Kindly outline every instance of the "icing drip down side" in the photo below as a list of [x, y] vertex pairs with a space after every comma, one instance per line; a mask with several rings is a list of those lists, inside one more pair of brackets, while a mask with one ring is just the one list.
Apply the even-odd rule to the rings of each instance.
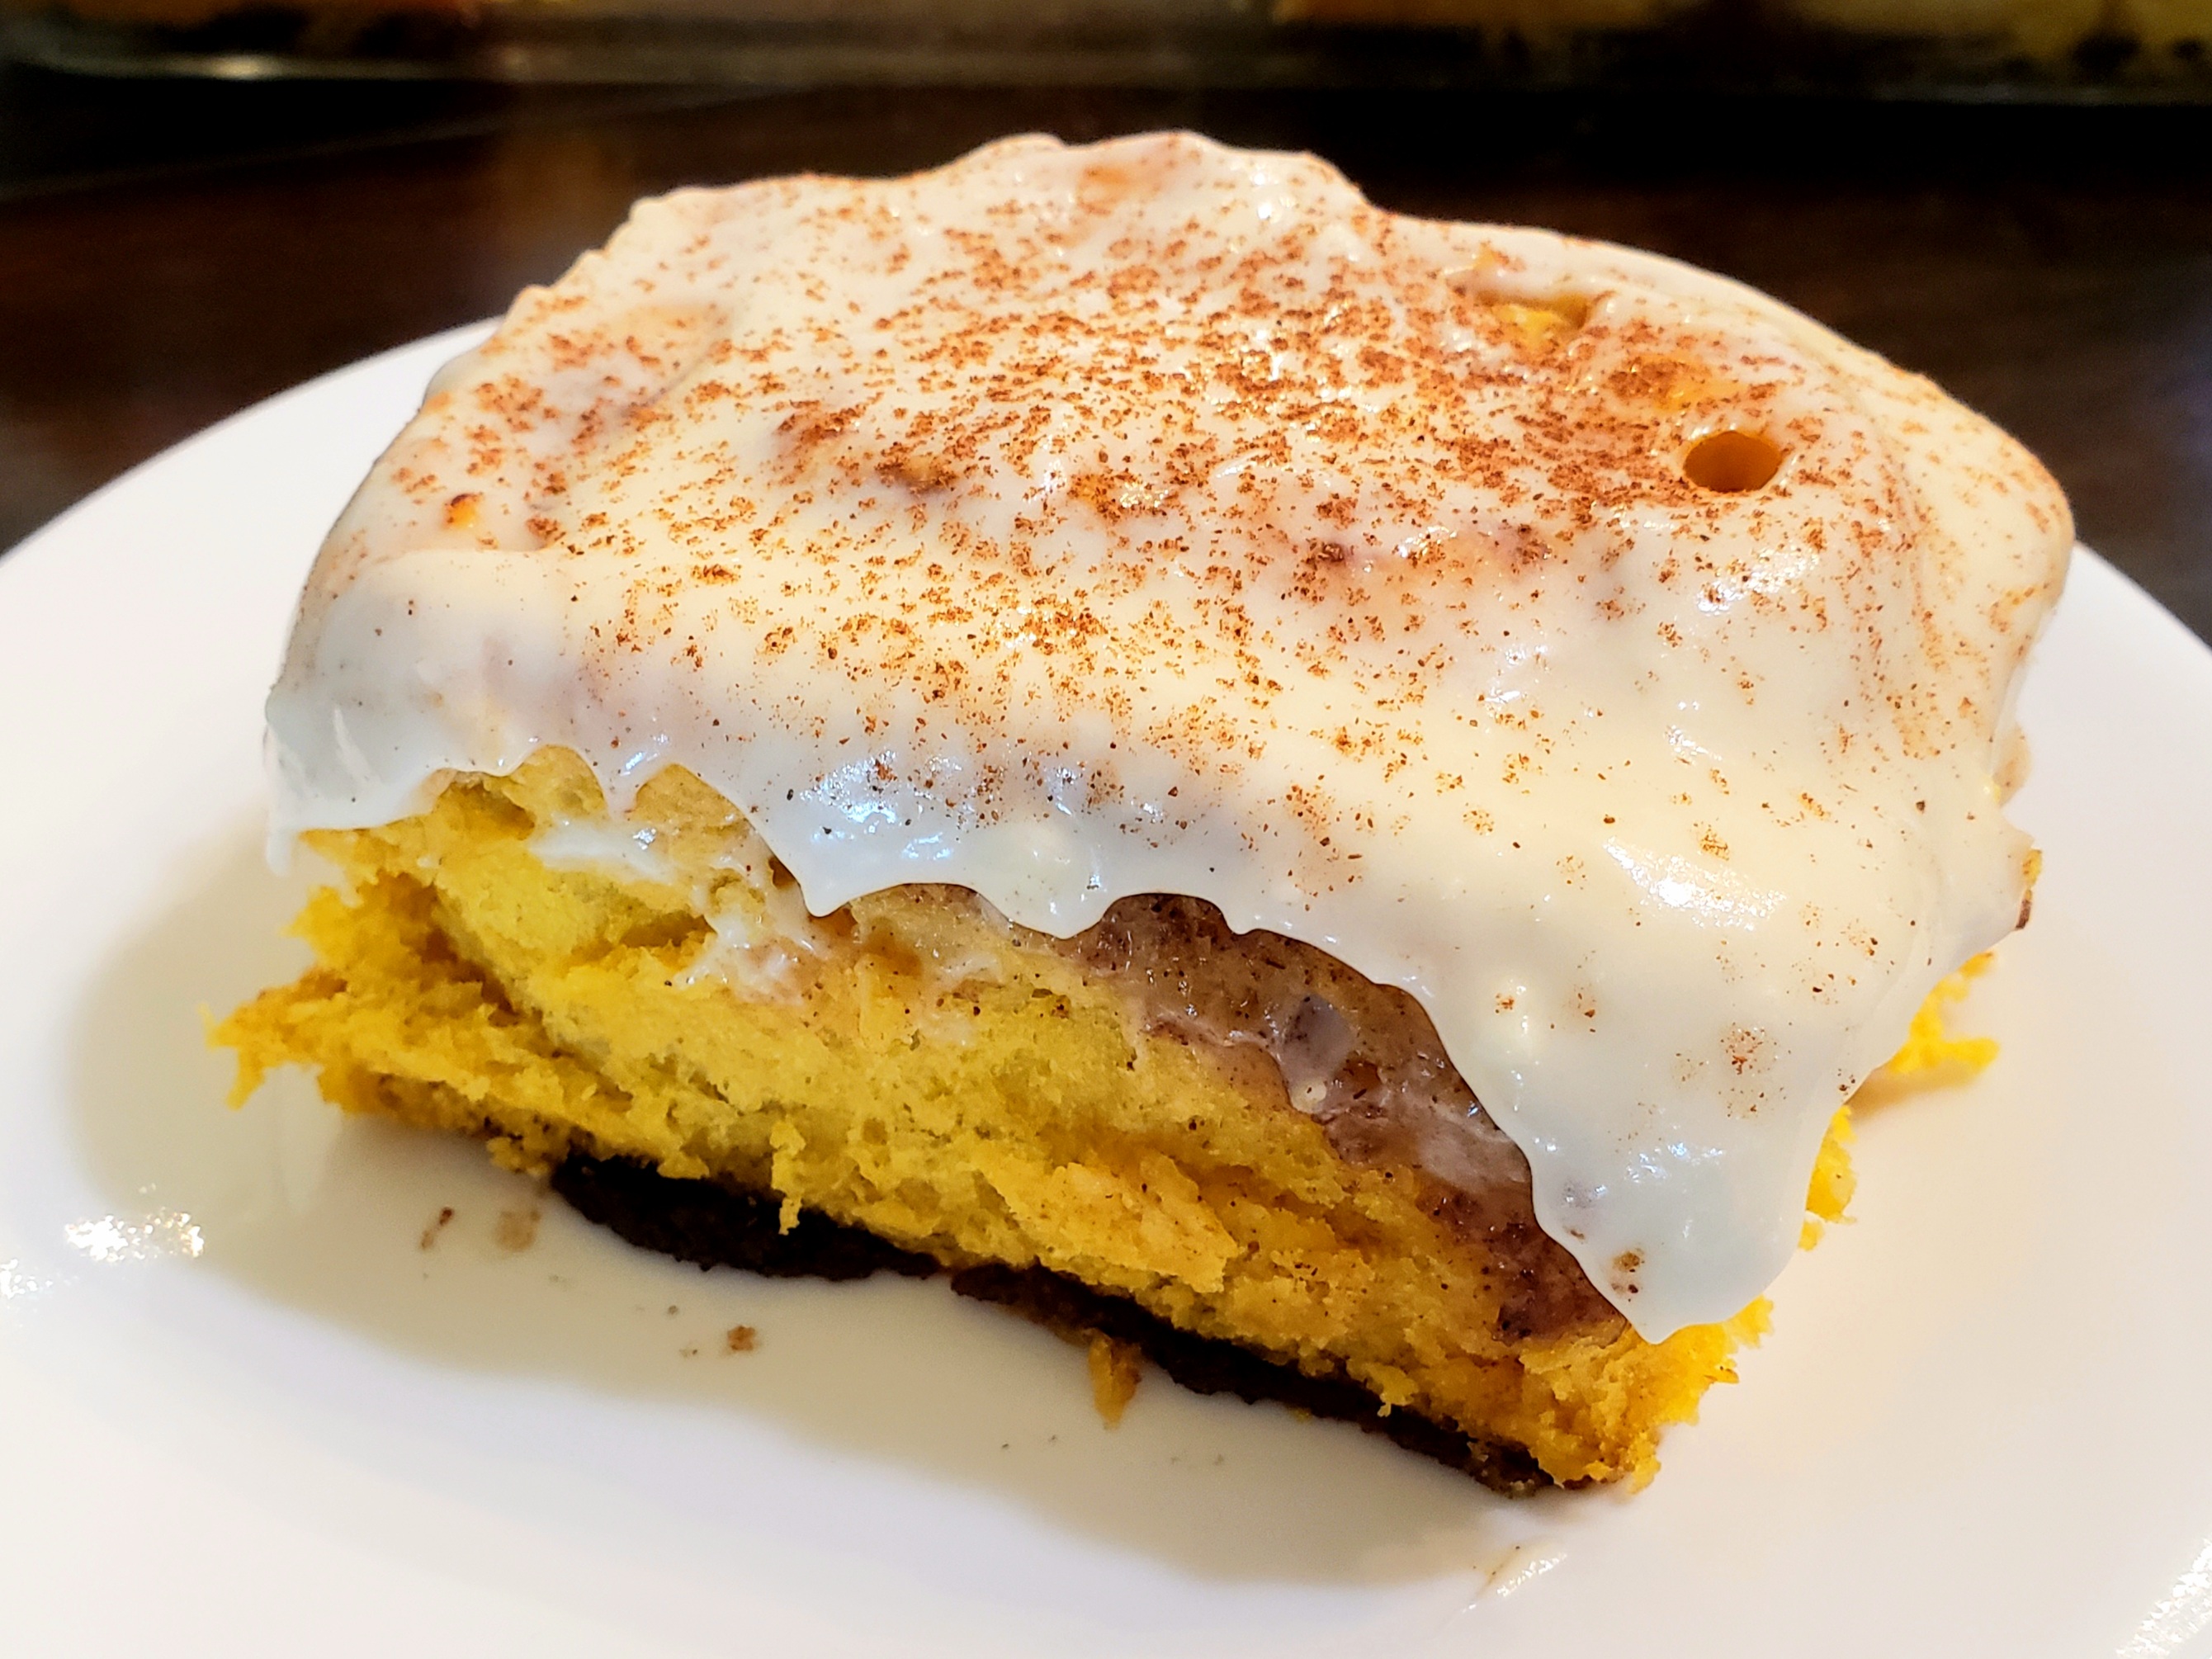
[[2060, 584], [2072, 535], [2063, 498], [2023, 450], [1938, 392], [1750, 291], [1661, 259], [1534, 231], [1421, 222], [1376, 210], [1323, 163], [1162, 134], [1077, 149], [1021, 138], [904, 180], [779, 179], [641, 203], [607, 249], [520, 300], [493, 340], [449, 366], [331, 532], [310, 580], [270, 714], [276, 839], [404, 816], [454, 771], [506, 772], [546, 744], [584, 755], [618, 805], [660, 765], [684, 764], [738, 804], [817, 913], [904, 882], [964, 885], [1023, 926], [1067, 938], [1129, 895], [1179, 894], [1318, 949], [1418, 1000], [1489, 1118], [1528, 1157], [1539, 1220], [1647, 1337], [1734, 1315], [1790, 1258], [1815, 1151], [1834, 1106], [1897, 1045], [1935, 982], [2016, 925], [2030, 848], [2001, 812], [2019, 747], [2008, 715], [2016, 674]]

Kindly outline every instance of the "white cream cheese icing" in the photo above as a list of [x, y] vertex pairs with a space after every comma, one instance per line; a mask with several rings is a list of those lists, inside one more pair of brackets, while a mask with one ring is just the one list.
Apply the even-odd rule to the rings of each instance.
[[[2062, 579], [2071, 527], [2056, 486], [2015, 443], [1934, 389], [1744, 288], [1655, 258], [1531, 230], [1422, 222], [1375, 210], [1325, 163], [1161, 134], [1079, 149], [1018, 138], [903, 180], [787, 179], [642, 202], [607, 249], [520, 299], [490, 343], [449, 364], [324, 545], [269, 709], [276, 843], [418, 811], [453, 771], [506, 772], [546, 744], [585, 756], [619, 805], [659, 766], [681, 763], [736, 802], [819, 914], [891, 884], [963, 884], [1025, 927], [1071, 935], [1123, 895], [1171, 891], [1315, 945], [1419, 1000], [1483, 1107], [1528, 1158], [1538, 1218], [1646, 1337], [1734, 1315], [1790, 1258], [1824, 1127], [1940, 977], [2016, 925], [2030, 848], [2001, 814], [2014, 676]], [[1754, 434], [1743, 477], [1691, 459], [1717, 431]]]

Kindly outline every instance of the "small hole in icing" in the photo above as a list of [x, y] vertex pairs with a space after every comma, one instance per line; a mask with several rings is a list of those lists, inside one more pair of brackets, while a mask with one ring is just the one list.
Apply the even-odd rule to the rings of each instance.
[[1783, 459], [1782, 451], [1769, 440], [1756, 434], [1729, 429], [1713, 433], [1692, 446], [1682, 462], [1685, 476], [1695, 485], [1718, 493], [1745, 493], [1759, 489], [1772, 478]]
[[1484, 264], [1444, 273], [1443, 281], [1459, 297], [1486, 308], [1515, 342], [1528, 350], [1544, 351], [1580, 331], [1588, 319], [1593, 305], [1589, 296], [1565, 292], [1541, 295], [1509, 292], [1494, 283], [1494, 265]]

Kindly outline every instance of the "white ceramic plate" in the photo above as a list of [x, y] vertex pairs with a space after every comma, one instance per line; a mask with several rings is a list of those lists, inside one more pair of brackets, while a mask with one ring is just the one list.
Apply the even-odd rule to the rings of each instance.
[[[336, 1115], [292, 1078], [232, 1115], [201, 1021], [299, 966], [282, 928], [301, 893], [259, 861], [258, 714], [297, 586], [325, 526], [465, 331], [389, 354], [275, 399], [182, 446], [94, 496], [0, 562], [0, 1645], [8, 1654], [1478, 1654], [2178, 1656], [2212, 1653], [2212, 1099], [2203, 1042], [2212, 988], [2212, 654], [2105, 564], [2084, 556], [2037, 665], [2024, 710], [2040, 769], [2016, 808], [2048, 854], [2034, 921], [1967, 1006], [2005, 1052], [1974, 1085], [1888, 1106], [1863, 1122], [1856, 1216], [1778, 1285], [1776, 1331], [1668, 1449], [1650, 1490], [1505, 1501], [1358, 1431], [1147, 1382], [1118, 1431], [1097, 1421], [1075, 1349], [934, 1284], [789, 1285], [695, 1272], [627, 1249], [465, 1147]], [[732, 1354], [725, 1331], [758, 1329], [757, 1350]]]

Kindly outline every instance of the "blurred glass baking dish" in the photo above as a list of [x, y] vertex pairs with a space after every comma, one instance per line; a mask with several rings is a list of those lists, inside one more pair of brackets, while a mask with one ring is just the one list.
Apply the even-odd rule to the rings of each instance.
[[80, 70], [234, 76], [447, 76], [514, 81], [696, 82], [780, 87], [860, 82], [1253, 87], [1318, 85], [1636, 88], [2041, 100], [2212, 101], [2212, 0], [0, 0], [0, 46], [22, 60]]

